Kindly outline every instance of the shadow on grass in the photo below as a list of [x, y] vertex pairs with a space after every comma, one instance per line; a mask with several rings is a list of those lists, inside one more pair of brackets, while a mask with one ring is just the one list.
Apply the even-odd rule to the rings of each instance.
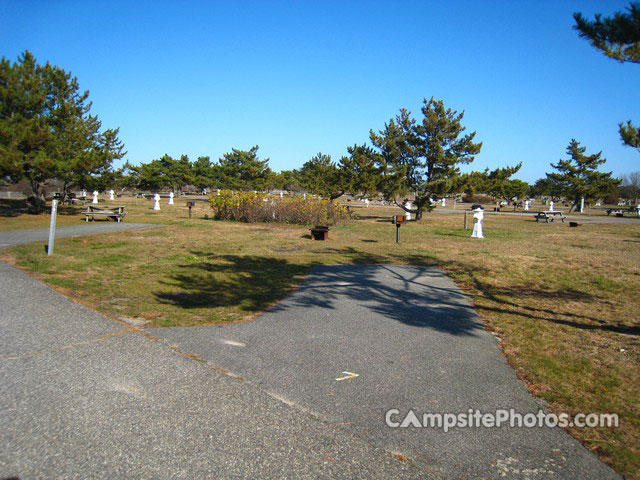
[[206, 259], [201, 262], [178, 266], [185, 272], [172, 275], [163, 284], [173, 287], [172, 291], [155, 293], [156, 298], [162, 303], [174, 305], [185, 309], [198, 308], [211, 308], [229, 306], [239, 306], [241, 310], [249, 312], [260, 312], [269, 306], [297, 284], [301, 276], [309, 272], [311, 266], [290, 263], [286, 260], [267, 257], [227, 255], [222, 256], [193, 250], [192, 254]]
[[478, 310], [516, 315], [520, 317], [548, 322], [584, 330], [597, 330], [630, 335], [640, 335], [640, 326], [631, 326], [620, 323], [614, 324], [602, 319], [582, 313], [560, 308], [553, 309], [531, 306], [520, 300], [528, 299], [541, 300], [552, 299], [562, 301], [579, 301], [584, 303], [597, 302], [604, 302], [600, 297], [581, 291], [570, 289], [552, 291], [528, 288], [497, 288], [479, 280], [476, 276], [472, 275], [472, 286], [485, 297], [497, 305], [491, 307], [483, 306], [477, 306]]
[[28, 204], [26, 200], [10, 199], [0, 199], [0, 216], [5, 217], [14, 217], [30, 213]]
[[[440, 270], [431, 267], [441, 266], [461, 279], [469, 279], [474, 290], [490, 301], [491, 305], [479, 305], [474, 308], [482, 311], [512, 315], [516, 317], [568, 326], [579, 329], [606, 331], [634, 335], [640, 334], [640, 327], [613, 323], [581, 312], [576, 308], [549, 308], [535, 306], [536, 300], [577, 301], [584, 303], [603, 302], [601, 298], [585, 292], [569, 289], [551, 291], [525, 287], [497, 287], [479, 279], [478, 274], [488, 272], [480, 267], [460, 262], [440, 262], [434, 257], [418, 255], [382, 255], [363, 252], [352, 247], [340, 248], [329, 247], [312, 250], [317, 254], [328, 253], [341, 255], [348, 264], [327, 266], [316, 262], [297, 264], [284, 259], [259, 256], [222, 255], [192, 250], [192, 255], [203, 258], [200, 262], [178, 266], [181, 272], [173, 274], [163, 282], [170, 289], [154, 293], [159, 302], [187, 309], [196, 308], [234, 307], [250, 313], [258, 313], [265, 310], [296, 288], [301, 278], [313, 269], [313, 274], [308, 277], [288, 300], [273, 307], [273, 311], [295, 308], [316, 308], [349, 312], [348, 304], [362, 306], [386, 318], [412, 326], [430, 328], [456, 335], [473, 335], [475, 330], [483, 327], [475, 314], [468, 295], [446, 280]], [[401, 263], [404, 267], [393, 266], [388, 263]]]
[[[0, 217], [15, 217], [27, 214], [33, 214], [27, 200], [21, 199], [0, 199]], [[76, 215], [85, 210], [82, 207], [65, 205], [60, 205], [58, 208], [58, 213], [62, 215]], [[45, 214], [49, 212], [50, 206], [43, 211]]]
[[363, 306], [382, 317], [416, 327], [430, 328], [456, 335], [473, 335], [475, 331], [483, 327], [474, 312], [466, 295], [452, 283], [439, 270], [424, 267], [434, 265], [435, 261], [429, 257], [395, 256], [393, 260], [403, 263], [421, 263], [413, 266], [375, 265], [384, 262], [390, 262], [390, 258], [358, 251], [353, 248], [327, 248], [313, 251], [339, 253], [352, 264], [327, 266], [314, 263], [294, 264], [285, 259], [256, 256], [219, 255], [197, 251], [189, 253], [203, 258], [202, 262], [178, 266], [185, 271], [170, 276], [164, 283], [172, 291], [156, 292], [156, 297], [161, 303], [170, 304], [186, 309], [232, 306], [248, 312], [258, 313], [266, 309], [296, 286], [301, 277], [313, 269], [312, 273], [287, 300], [273, 307], [272, 312], [298, 308], [303, 315], [306, 309], [327, 309], [345, 315], [344, 321], [349, 322], [348, 315], [353, 305]]

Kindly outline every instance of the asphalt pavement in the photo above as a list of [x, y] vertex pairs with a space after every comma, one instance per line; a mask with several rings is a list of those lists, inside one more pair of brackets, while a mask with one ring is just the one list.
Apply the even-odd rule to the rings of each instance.
[[[253, 322], [223, 326], [164, 329], [139, 329], [107, 318], [64, 297], [28, 275], [0, 261], [0, 478], [523, 478], [567, 478], [602, 479], [619, 477], [564, 431], [550, 428], [456, 428], [446, 433], [440, 428], [389, 428], [384, 419], [389, 409], [398, 409], [392, 420], [399, 421], [411, 409], [421, 418], [424, 413], [462, 413], [474, 408], [486, 413], [512, 408], [519, 413], [537, 412], [542, 406], [530, 396], [502, 356], [495, 338], [483, 328], [467, 296], [437, 269], [393, 266], [336, 266], [316, 268], [298, 290]], [[39, 233], [0, 232], [0, 245], [42, 239]], [[59, 228], [63, 235], [81, 235], [99, 225]], [[110, 232], [133, 224], [106, 224]]]
[[620, 478], [561, 428], [456, 428], [447, 432], [440, 428], [390, 428], [384, 420], [389, 409], [399, 410], [389, 418], [399, 423], [411, 409], [420, 419], [431, 413], [466, 413], [470, 410], [486, 413], [512, 409], [519, 414], [536, 413], [544, 407], [531, 396], [502, 356], [496, 338], [485, 329], [473, 309], [469, 299], [447, 276], [437, 269], [387, 265], [325, 266], [316, 269], [295, 293], [253, 322], [221, 326], [160, 329], [153, 332], [166, 343], [239, 375], [278, 397], [385, 450], [398, 452], [424, 471], [438, 478], [532, 478], [595, 479]]

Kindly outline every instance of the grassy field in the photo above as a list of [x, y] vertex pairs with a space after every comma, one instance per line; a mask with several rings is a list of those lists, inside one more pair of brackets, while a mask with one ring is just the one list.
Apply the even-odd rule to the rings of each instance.
[[[632, 478], [640, 478], [640, 244], [640, 224], [586, 224], [577, 229], [561, 223], [537, 223], [530, 217], [486, 215], [484, 240], [472, 240], [460, 214], [427, 214], [425, 220], [402, 227], [402, 244], [395, 245], [395, 227], [376, 218], [380, 210], [357, 210], [365, 218], [331, 229], [329, 242], [311, 241], [306, 227], [218, 222], [203, 218], [208, 206], [200, 203], [190, 221], [183, 203], [172, 208], [163, 204], [161, 213], [150, 210], [151, 202], [128, 203], [126, 222], [165, 223], [162, 228], [56, 241], [56, 255], [44, 257], [42, 243], [17, 247], [2, 252], [2, 258], [34, 274], [62, 292], [110, 316], [146, 321], [148, 326], [200, 325], [250, 320], [290, 291], [315, 265], [341, 263], [396, 263], [440, 266], [475, 297], [476, 308], [499, 339], [509, 361], [534, 394], [544, 399], [552, 410], [574, 414], [580, 412], [619, 413], [621, 425], [615, 429], [575, 429], [571, 433], [618, 470]], [[0, 229], [46, 227], [47, 216], [0, 216]], [[60, 215], [58, 225], [79, 223], [80, 215]]]

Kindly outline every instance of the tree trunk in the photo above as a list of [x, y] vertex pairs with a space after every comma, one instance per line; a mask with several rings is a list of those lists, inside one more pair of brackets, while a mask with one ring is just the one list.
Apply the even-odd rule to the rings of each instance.
[[578, 203], [579, 205], [580, 199], [579, 198], [576, 198], [573, 203], [568, 213], [572, 213], [573, 212], [576, 207], [577, 209]]
[[35, 181], [31, 181], [32, 196], [29, 199], [30, 207], [30, 211], [35, 214], [43, 213], [41, 212], [44, 211], [46, 203], [43, 197], [43, 192], [42, 183]]

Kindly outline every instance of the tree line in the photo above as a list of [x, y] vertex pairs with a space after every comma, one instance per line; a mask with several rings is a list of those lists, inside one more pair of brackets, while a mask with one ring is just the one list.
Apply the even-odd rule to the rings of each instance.
[[[550, 165], [554, 170], [531, 186], [511, 177], [521, 169], [521, 162], [495, 169], [461, 174], [460, 166], [471, 163], [482, 148], [482, 142], [475, 141], [476, 131], [468, 133], [463, 123], [464, 113], [447, 108], [442, 100], [424, 99], [418, 119], [404, 108], [378, 131], [369, 130], [369, 144], [351, 145], [337, 163], [321, 151], [297, 169], [273, 172], [268, 165], [269, 159], [258, 157], [258, 145], [248, 150], [233, 149], [215, 161], [204, 155], [192, 161], [185, 155], [175, 159], [168, 155], [139, 165], [126, 164], [115, 171], [111, 164], [127, 155], [117, 128], [103, 129], [98, 117], [90, 113], [89, 92], [80, 90], [77, 79], [63, 69], [49, 64], [39, 65], [32, 54], [26, 50], [14, 63], [3, 57], [0, 63], [0, 178], [7, 182], [27, 180], [31, 188], [31, 205], [35, 212], [44, 209], [43, 186], [46, 179], [58, 179], [64, 188], [105, 189], [117, 186], [155, 191], [165, 189], [179, 191], [190, 185], [200, 189], [216, 187], [243, 190], [305, 190], [333, 200], [348, 192], [365, 196], [381, 196], [421, 219], [423, 212], [434, 209], [436, 200], [452, 194], [482, 192], [507, 202], [534, 194], [569, 199], [575, 208], [581, 200], [592, 201], [610, 194], [620, 188], [621, 181], [613, 178], [611, 173], [598, 170], [606, 162], [601, 153], [587, 154], [584, 146], [572, 138], [567, 148], [568, 157]], [[626, 13], [617, 13], [611, 18], [588, 20], [578, 13], [574, 15], [579, 34], [610, 57], [622, 62], [640, 63], [640, 6], [633, 2]], [[619, 125], [619, 133], [624, 144], [640, 150], [640, 130], [628, 121]]]

